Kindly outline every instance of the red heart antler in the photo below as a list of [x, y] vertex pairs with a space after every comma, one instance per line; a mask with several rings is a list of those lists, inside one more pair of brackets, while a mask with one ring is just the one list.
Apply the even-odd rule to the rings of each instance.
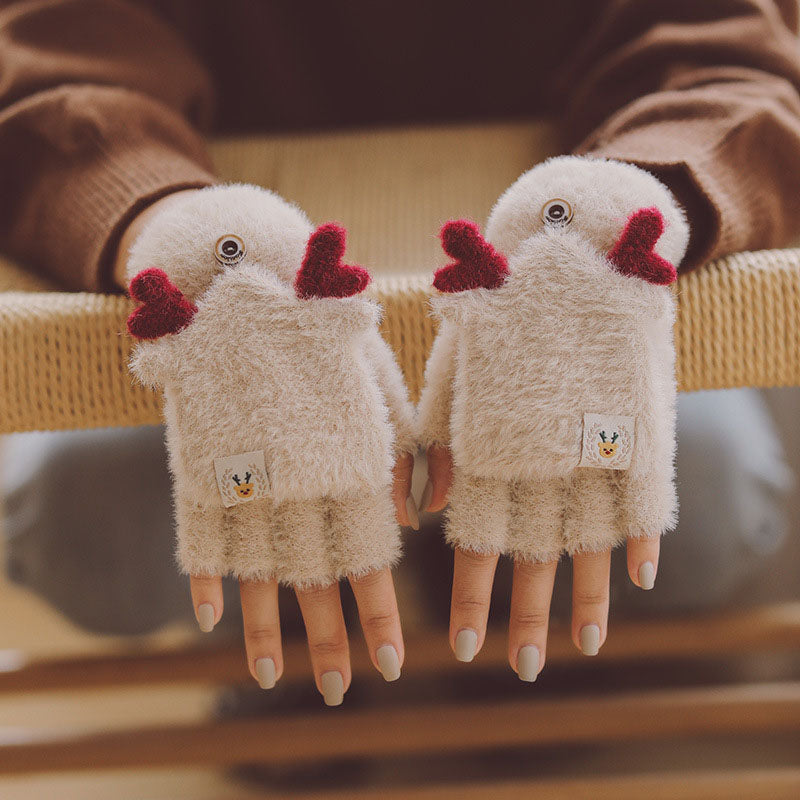
[[440, 233], [443, 249], [455, 261], [436, 271], [434, 277], [433, 284], [439, 291], [452, 293], [479, 288], [493, 289], [501, 286], [509, 273], [506, 258], [484, 239], [475, 223], [465, 220], [457, 220], [445, 223]]
[[130, 334], [138, 339], [155, 339], [170, 333], [176, 333], [190, 323], [197, 309], [169, 279], [163, 270], [156, 268], [148, 268], [137, 274], [132, 280], [129, 287], [130, 297], [144, 304], [131, 313], [127, 321], [127, 327]]
[[305, 255], [301, 267], [297, 273], [294, 285], [296, 295], [301, 299], [334, 297], [343, 298], [355, 295], [364, 290], [371, 280], [369, 273], [361, 267], [342, 264], [341, 260], [344, 254], [346, 233], [345, 229], [333, 223], [327, 223], [317, 228], [309, 238]]
[[654, 251], [654, 247], [664, 230], [664, 222], [661, 212], [655, 207], [638, 209], [630, 216], [620, 237], [608, 254], [608, 259], [617, 271], [626, 275], [637, 276], [650, 283], [658, 285], [669, 285], [677, 279], [677, 271], [673, 265]]

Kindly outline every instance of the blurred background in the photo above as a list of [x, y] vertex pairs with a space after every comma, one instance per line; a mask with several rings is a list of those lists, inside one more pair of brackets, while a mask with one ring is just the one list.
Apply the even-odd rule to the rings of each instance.
[[[285, 676], [270, 693], [257, 689], [246, 671], [235, 586], [228, 585], [224, 619], [210, 636], [197, 633], [186, 583], [175, 570], [169, 480], [156, 399], [130, 384], [124, 323], [130, 305], [112, 283], [109, 253], [136, 202], [216, 177], [265, 185], [303, 207], [314, 221], [337, 219], [348, 228], [348, 257], [371, 268], [382, 292], [416, 307], [426, 299], [418, 284], [442, 263], [436, 232], [448, 217], [485, 220], [496, 198], [524, 171], [544, 158], [567, 150], [641, 96], [655, 93], [689, 64], [710, 71], [719, 62], [740, 70], [789, 71], [791, 3], [718, 3], [700, 13], [692, 2], [631, 4], [564, 4], [561, 13], [538, 16], [540, 4], [499, 3], [485, 20], [450, 2], [398, 10], [354, 2], [327, 4], [314, 21], [288, 3], [86, 3], [0, 3], [0, 62], [29, 77], [0, 92], [11, 134], [0, 124], [8, 182], [0, 185], [0, 207], [5, 211], [0, 263], [0, 526], [0, 798], [40, 798], [458, 797], [773, 798], [800, 796], [800, 393], [796, 387], [800, 338], [800, 253], [789, 212], [781, 233], [710, 246], [713, 222], [682, 180], [670, 185], [694, 216], [696, 248], [714, 261], [679, 283], [679, 298], [693, 298], [682, 318], [681, 358], [693, 364], [695, 385], [719, 385], [712, 346], [695, 338], [701, 318], [738, 344], [729, 388], [680, 394], [678, 439], [679, 529], [665, 539], [655, 590], [643, 594], [626, 577], [623, 551], [614, 554], [609, 639], [596, 659], [583, 659], [569, 640], [570, 578], [568, 562], [559, 567], [547, 666], [534, 685], [520, 682], [507, 664], [505, 639], [510, 593], [510, 564], [499, 568], [486, 646], [471, 665], [455, 662], [446, 639], [453, 554], [442, 543], [438, 515], [423, 515], [421, 532], [404, 532], [406, 556], [395, 574], [408, 652], [401, 681], [387, 685], [368, 662], [349, 589], [343, 585], [355, 676], [342, 709], [323, 708], [311, 677], [297, 603], [289, 591], [280, 598], [287, 652]], [[96, 163], [131, 176], [108, 217], [95, 209]], [[139, 133], [159, 140], [157, 159], [193, 161], [165, 179], [152, 165], [141, 173], [125, 159], [142, 144]], [[620, 63], [646, 40], [676, 63], [630, 62], [623, 87], [596, 51]], [[774, 282], [780, 308], [753, 328], [759, 297], [746, 292], [751, 275]], [[762, 118], [782, 115], [770, 108], [747, 107], [786, 168], [800, 157]], [[772, 341], [781, 342], [779, 377], [754, 378], [749, 362], [770, 363]], [[127, 116], [130, 91], [158, 96], [159, 108]], [[714, 107], [734, 130], [744, 126], [729, 98]], [[692, 128], [657, 146], [692, 151]], [[752, 206], [776, 201], [769, 184], [753, 188]], [[711, 300], [728, 281], [736, 304], [717, 308]], [[582, 108], [562, 109], [557, 95], [574, 89]], [[417, 500], [426, 478], [422, 456], [414, 470]], [[91, 226], [71, 229], [66, 218], [90, 213]], [[21, 144], [25, 135], [49, 145], [30, 154]], [[422, 364], [406, 375], [415, 400]], [[48, 111], [26, 129], [29, 104]], [[404, 345], [390, 328], [383, 331], [397, 351]], [[51, 98], [76, 86], [89, 95]], [[46, 168], [60, 175], [58, 186], [40, 176]], [[746, 249], [771, 251], [766, 255], [725, 255]], [[20, 234], [20, 209], [34, 210]], [[248, 42], [259, 31], [258, 54]], [[729, 143], [729, 129], [712, 134]]]
[[[292, 592], [282, 594], [281, 608], [288, 653], [286, 675], [270, 693], [254, 688], [245, 670], [236, 587], [228, 584], [224, 619], [211, 636], [197, 633], [185, 581], [175, 569], [169, 481], [160, 426], [7, 435], [2, 450], [5, 568], [2, 583], [0, 718], [6, 743], [38, 742], [46, 750], [12, 752], [2, 764], [85, 763], [74, 773], [0, 778], [2, 797], [196, 797], [241, 797], [339, 791], [410, 791], [410, 787], [489, 786], [520, 780], [526, 797], [530, 780], [622, 780], [622, 776], [682, 776], [685, 770], [750, 775], [797, 766], [800, 732], [775, 707], [795, 695], [770, 697], [765, 711], [737, 692], [796, 685], [800, 620], [800, 502], [795, 479], [800, 458], [800, 390], [790, 389], [705, 391], [680, 394], [678, 468], [681, 515], [680, 528], [665, 540], [656, 590], [643, 594], [628, 582], [622, 550], [614, 555], [609, 641], [597, 659], [582, 659], [569, 640], [570, 578], [568, 561], [558, 572], [548, 664], [535, 685], [522, 684], [507, 665], [505, 645], [511, 565], [502, 563], [493, 599], [490, 640], [473, 665], [456, 663], [446, 640], [452, 555], [441, 539], [439, 515], [424, 515], [421, 532], [404, 532], [406, 556], [396, 574], [408, 653], [402, 681], [387, 685], [368, 663], [349, 589], [343, 585], [357, 675], [338, 717], [322, 707], [308, 667], [301, 618]], [[546, 122], [523, 122], [217, 141], [212, 149], [222, 175], [266, 182], [259, 170], [281, 176], [277, 189], [323, 220], [335, 212], [351, 230], [354, 253], [389, 282], [408, 272], [428, 273], [439, 261], [434, 222], [465, 208], [479, 220], [521, 168], [552, 151], [554, 131]], [[346, 758], [318, 744], [318, 736], [339, 736], [339, 716], [368, 735]], [[229, 744], [233, 761], [242, 762], [244, 740], [258, 736], [268, 764], [212, 765]], [[283, 740], [286, 720], [299, 720], [299, 740], [271, 765], [269, 739]], [[658, 730], [673, 704], [680, 718], [697, 717], [686, 733]], [[164, 747], [180, 762], [182, 744], [193, 764], [153, 769]], [[577, 702], [586, 715], [571, 723], [561, 716], [562, 703]], [[622, 716], [620, 739], [606, 737], [607, 714]], [[488, 735], [485, 744], [460, 739], [463, 724]], [[415, 469], [415, 496], [419, 499], [427, 470], [421, 458]], [[136, 770], [86, 769], [96, 759]], [[767, 714], [755, 733], [742, 721], [754, 713]], [[414, 733], [431, 727], [433, 740], [414, 747]], [[649, 731], [626, 730], [626, 721], [645, 718]], [[313, 167], [336, 162], [336, 180]], [[555, 718], [556, 723], [536, 719], [541, 702]], [[410, 739], [391, 748], [399, 724]], [[449, 720], [446, 713], [466, 710], [471, 716]], [[204, 744], [188, 745], [196, 726]], [[505, 713], [514, 735], [504, 742]], [[254, 721], [256, 728], [218, 728]]]

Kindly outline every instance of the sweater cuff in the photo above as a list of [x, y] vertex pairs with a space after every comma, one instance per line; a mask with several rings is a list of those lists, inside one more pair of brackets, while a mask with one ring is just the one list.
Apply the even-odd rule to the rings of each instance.
[[[160, 142], [141, 142], [121, 151], [101, 149], [94, 164], [84, 170], [79, 181], [74, 182], [74, 204], [81, 209], [80, 220], [70, 213], [70, 209], [62, 204], [55, 213], [71, 217], [62, 221], [74, 230], [77, 224], [84, 230], [76, 232], [90, 243], [90, 250], [84, 253], [83, 262], [64, 277], [72, 283], [77, 279], [83, 288], [98, 291], [118, 291], [112, 276], [113, 263], [120, 238], [131, 220], [149, 205], [168, 194], [181, 190], [208, 186], [216, 182], [209, 165], [202, 164]], [[59, 265], [60, 272], [65, 265]]]

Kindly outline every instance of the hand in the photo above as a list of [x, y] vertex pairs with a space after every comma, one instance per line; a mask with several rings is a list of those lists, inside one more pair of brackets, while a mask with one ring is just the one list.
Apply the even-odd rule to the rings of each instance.
[[411, 453], [401, 452], [396, 458], [393, 472], [392, 495], [395, 506], [397, 520], [400, 525], [411, 527], [414, 531], [419, 531], [419, 520], [418, 511], [411, 492], [414, 461], [414, 457]]
[[[514, 568], [509, 628], [508, 651], [509, 664], [522, 680], [533, 681], [545, 664], [549, 614], [557, 562], [535, 563], [516, 561]], [[449, 636], [451, 647], [459, 660], [471, 662], [484, 643], [491, 595], [498, 555], [480, 554], [456, 547], [454, 555], [454, 569]], [[610, 549], [599, 553], [574, 555], [573, 560], [573, 600], [571, 636], [576, 647], [586, 655], [596, 655], [606, 638], [609, 607]], [[627, 566], [631, 581], [641, 589], [653, 589], [658, 564], [660, 536], [627, 540]], [[437, 512], [445, 508], [452, 480], [452, 457], [449, 448], [434, 445], [427, 450], [430, 504], [421, 503], [421, 511]]]
[[[351, 672], [348, 641], [337, 582], [321, 588], [295, 590], [304, 620], [316, 685], [327, 705], [339, 705], [351, 682]], [[372, 662], [388, 682], [399, 678], [404, 658], [404, 645], [391, 571], [387, 568], [350, 581], [357, 603], [362, 627]], [[246, 653], [249, 671], [263, 689], [272, 689], [284, 670], [282, 654], [277, 582], [239, 581]], [[191, 595], [198, 623], [204, 632], [210, 632], [219, 621], [223, 612], [222, 582], [220, 577], [191, 576]]]
[[675, 395], [673, 329], [676, 299], [669, 289], [688, 242], [688, 226], [671, 193], [654, 177], [632, 165], [590, 158], [564, 157], [549, 160], [524, 175], [496, 202], [483, 237], [476, 223], [464, 220], [448, 222], [441, 231], [443, 248], [452, 261], [435, 272], [431, 304], [441, 324], [428, 362], [419, 407], [421, 439], [429, 445], [449, 441], [454, 457], [433, 448], [429, 453], [428, 508], [440, 508], [450, 498], [444, 533], [455, 552], [450, 638], [457, 658], [469, 662], [483, 643], [497, 556], [504, 553], [515, 560], [508, 659], [523, 680], [534, 680], [544, 662], [550, 601], [557, 562], [564, 552], [573, 557], [573, 642], [587, 655], [596, 655], [607, 636], [611, 547], [627, 541], [630, 578], [643, 589], [653, 587], [661, 535], [674, 527], [678, 510], [674, 476]]
[[[394, 357], [379, 336], [375, 303], [358, 296], [370, 279], [366, 270], [342, 263], [345, 231], [334, 224], [312, 227], [305, 216], [273, 194], [251, 187], [228, 186], [171, 196], [148, 209], [132, 247], [121, 244], [132, 296], [142, 303], [129, 317], [128, 331], [138, 339], [130, 369], [143, 383], [164, 387], [171, 470], [174, 476], [179, 562], [190, 576], [193, 607], [201, 630], [211, 631], [223, 614], [222, 575], [239, 579], [249, 671], [264, 689], [273, 687], [283, 671], [278, 602], [278, 582], [293, 586], [303, 614], [317, 687], [328, 705], [339, 705], [352, 680], [348, 644], [337, 580], [347, 576], [353, 589], [372, 661], [388, 682], [398, 679], [405, 653], [390, 568], [399, 555], [398, 523], [418, 525], [410, 491], [413, 455], [401, 453], [390, 475], [386, 462], [392, 442], [413, 442], [413, 416]], [[381, 389], [391, 419], [374, 400], [374, 380]]]
[[[338, 705], [351, 680], [348, 639], [343, 617], [338, 584], [332, 584], [324, 588], [312, 590], [295, 589], [306, 627], [315, 681], [327, 704]], [[388, 682], [398, 679], [404, 659], [403, 637], [391, 572], [385, 568], [359, 579], [349, 579], [356, 599], [363, 631], [372, 662]], [[264, 690], [272, 688], [283, 673], [277, 582], [241, 582], [240, 590], [246, 652], [250, 673]], [[219, 621], [223, 611], [222, 577], [190, 576], [192, 600], [198, 624], [203, 632], [210, 632]], [[408, 503], [414, 459], [410, 453], [400, 453], [397, 458], [394, 473], [393, 495], [399, 525], [409, 525]], [[419, 523], [412, 500], [414, 529], [418, 529]], [[340, 688], [335, 673], [343, 676]], [[334, 674], [333, 678], [322, 678], [328, 673]]]

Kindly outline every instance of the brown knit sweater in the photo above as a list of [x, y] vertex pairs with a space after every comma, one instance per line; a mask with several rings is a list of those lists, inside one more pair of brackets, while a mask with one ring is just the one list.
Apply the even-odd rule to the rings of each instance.
[[663, 178], [687, 209], [693, 229], [687, 267], [733, 250], [779, 246], [800, 231], [800, 60], [796, 36], [798, 12], [795, 0], [579, 0], [504, 2], [341, 0], [325, 4], [248, 0], [0, 0], [0, 250], [73, 288], [110, 288], [110, 264], [119, 237], [129, 220], [151, 201], [179, 188], [204, 185], [214, 180], [200, 131], [241, 132], [554, 114], [564, 125], [565, 146], [639, 163]]

